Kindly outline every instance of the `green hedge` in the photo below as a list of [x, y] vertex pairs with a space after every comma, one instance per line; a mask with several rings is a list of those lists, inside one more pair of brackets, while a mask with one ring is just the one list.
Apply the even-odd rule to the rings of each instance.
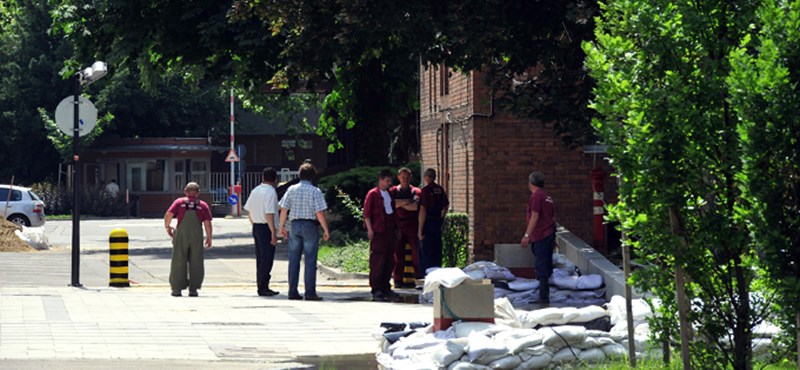
[[369, 240], [358, 240], [356, 241], [346, 241], [344, 245], [335, 245], [328, 243], [322, 246], [320, 261], [323, 265], [340, 269], [345, 272], [369, 272]]
[[468, 265], [469, 259], [468, 243], [469, 239], [469, 215], [465, 213], [448, 213], [444, 221], [442, 229], [442, 261], [443, 267], [457, 267], [462, 268]]

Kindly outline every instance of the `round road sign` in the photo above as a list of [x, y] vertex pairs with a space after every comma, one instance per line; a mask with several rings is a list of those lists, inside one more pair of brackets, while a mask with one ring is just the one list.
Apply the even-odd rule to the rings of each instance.
[[[60, 130], [69, 136], [73, 136], [74, 126], [74, 96], [68, 96], [61, 101], [56, 108], [55, 115], [56, 122]], [[79, 98], [80, 105], [79, 110], [79, 136], [84, 136], [93, 130], [97, 122], [97, 110], [93, 103], [81, 95]]]

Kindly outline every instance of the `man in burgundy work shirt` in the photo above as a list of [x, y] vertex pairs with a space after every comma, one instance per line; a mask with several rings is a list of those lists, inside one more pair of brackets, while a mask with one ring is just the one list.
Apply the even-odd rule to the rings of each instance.
[[422, 188], [419, 205], [418, 238], [420, 241], [420, 264], [421, 274], [426, 274], [428, 268], [435, 267], [441, 267], [442, 261], [442, 229], [443, 221], [449, 208], [449, 202], [445, 190], [435, 182], [436, 178], [436, 171], [429, 167], [424, 173], [423, 179], [426, 185]]
[[414, 282], [405, 283], [403, 279], [406, 268], [405, 253], [405, 246], [410, 244], [412, 261], [411, 259], [410, 263], [414, 270], [412, 278], [421, 278], [425, 277], [420, 273], [419, 259], [418, 218], [418, 203], [420, 195], [420, 189], [410, 184], [412, 174], [410, 168], [402, 167], [398, 173], [398, 177], [400, 184], [390, 188], [389, 191], [395, 202], [395, 207], [399, 236], [394, 251], [394, 255], [395, 267], [393, 276], [395, 287], [414, 287]]
[[364, 222], [367, 229], [370, 242], [370, 251], [369, 264], [370, 268], [369, 279], [373, 300], [384, 301], [396, 298], [397, 294], [391, 290], [390, 280], [394, 265], [394, 248], [396, 241], [396, 226], [394, 201], [388, 191], [392, 181], [392, 173], [388, 170], [382, 170], [379, 174], [378, 185], [367, 193], [363, 207]]
[[530, 246], [535, 258], [535, 272], [540, 283], [539, 288], [539, 303], [545, 304], [549, 303], [549, 279], [553, 270], [553, 254], [555, 247], [555, 234], [556, 228], [555, 224], [554, 201], [543, 189], [545, 181], [544, 175], [539, 171], [530, 173], [528, 186], [531, 193], [527, 207], [527, 226], [521, 242], [522, 247]]

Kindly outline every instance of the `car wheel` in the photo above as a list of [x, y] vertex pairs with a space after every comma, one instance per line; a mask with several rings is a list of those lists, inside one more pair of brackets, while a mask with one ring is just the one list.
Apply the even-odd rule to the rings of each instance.
[[28, 227], [32, 226], [28, 218], [23, 215], [15, 214], [8, 217], [9, 221], [20, 226], [24, 226]]

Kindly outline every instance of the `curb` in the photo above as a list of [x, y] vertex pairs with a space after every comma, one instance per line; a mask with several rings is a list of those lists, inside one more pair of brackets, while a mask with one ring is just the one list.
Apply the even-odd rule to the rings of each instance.
[[335, 280], [353, 280], [362, 279], [367, 280], [369, 277], [369, 275], [365, 273], [356, 273], [344, 272], [339, 269], [331, 267], [326, 266], [320, 263], [317, 263], [317, 268], [324, 274]]

